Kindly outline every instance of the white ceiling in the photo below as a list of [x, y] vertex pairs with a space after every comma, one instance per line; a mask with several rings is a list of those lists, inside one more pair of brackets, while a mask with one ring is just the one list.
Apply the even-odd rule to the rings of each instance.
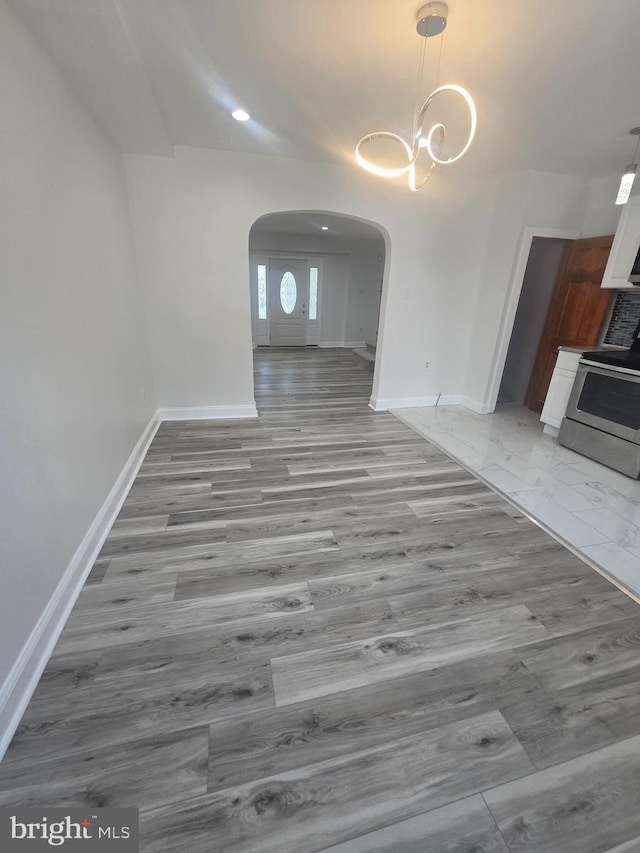
[[[368, 131], [385, 129], [407, 134], [412, 122], [418, 54], [421, 41], [413, 26], [417, 0], [9, 0], [11, 7], [59, 65], [69, 83], [124, 152], [170, 155], [175, 145], [230, 149], [314, 160], [353, 162], [353, 144]], [[504, 169], [528, 169], [594, 176], [616, 173], [631, 159], [634, 141], [627, 132], [640, 121], [640, 0], [507, 0], [493, 4], [476, 0], [451, 0], [449, 22], [443, 40], [441, 81], [464, 84], [475, 97], [479, 115], [478, 139], [464, 160], [451, 167], [465, 175], [486, 175]], [[436, 39], [427, 42], [425, 95], [435, 85]], [[240, 104], [251, 113], [251, 121], [241, 125], [230, 118], [229, 111]]]
[[[257, 234], [280, 235], [295, 235], [303, 237], [315, 237], [329, 240], [333, 238], [346, 240], [355, 239], [373, 240], [383, 242], [383, 235], [378, 229], [366, 223], [349, 216], [341, 216], [324, 212], [304, 211], [294, 211], [271, 214], [263, 217], [252, 226], [250, 239]], [[322, 227], [326, 226], [327, 230], [323, 232]]]

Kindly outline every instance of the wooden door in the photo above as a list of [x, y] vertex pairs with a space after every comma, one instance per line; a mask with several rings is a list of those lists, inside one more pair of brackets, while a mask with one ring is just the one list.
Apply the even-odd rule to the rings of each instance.
[[611, 236], [574, 240], [565, 248], [527, 391], [526, 404], [532, 411], [541, 412], [554, 368], [559, 346], [589, 347], [598, 344], [601, 328], [608, 315], [613, 293], [600, 287], [613, 239]]

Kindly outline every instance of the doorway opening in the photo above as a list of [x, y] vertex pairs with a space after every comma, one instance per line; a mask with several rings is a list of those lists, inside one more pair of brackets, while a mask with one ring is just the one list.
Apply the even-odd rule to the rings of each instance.
[[249, 238], [250, 284], [253, 346], [343, 348], [351, 350], [372, 364], [376, 358], [387, 250], [384, 232], [373, 224], [350, 216], [321, 211], [287, 211], [265, 215], [257, 220], [251, 228]]
[[529, 253], [499, 389], [497, 402], [525, 405], [529, 384], [564, 250], [570, 241], [556, 238], [533, 237]]
[[[578, 352], [598, 345], [608, 322], [612, 305], [611, 292], [600, 287], [611, 246], [613, 235], [576, 239], [556, 239], [533, 236], [497, 398], [499, 403], [512, 403], [525, 406], [538, 415], [542, 412], [550, 386], [560, 347]], [[559, 394], [550, 394], [550, 398], [557, 399]]]

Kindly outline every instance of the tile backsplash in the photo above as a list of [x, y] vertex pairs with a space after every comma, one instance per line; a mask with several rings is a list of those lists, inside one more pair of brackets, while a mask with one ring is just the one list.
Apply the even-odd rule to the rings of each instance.
[[634, 291], [619, 291], [616, 298], [610, 322], [603, 343], [625, 346], [631, 346], [633, 333], [640, 320], [640, 288]]

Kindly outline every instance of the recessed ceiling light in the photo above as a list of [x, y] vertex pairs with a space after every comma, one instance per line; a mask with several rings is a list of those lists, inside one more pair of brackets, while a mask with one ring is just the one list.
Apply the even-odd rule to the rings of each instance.
[[232, 112], [232, 116], [235, 120], [240, 121], [246, 121], [250, 119], [250, 115], [246, 111], [242, 109], [237, 109]]
[[321, 226], [321, 230], [325, 231], [330, 229], [328, 227], [328, 226], [324, 225], [326, 226]]

